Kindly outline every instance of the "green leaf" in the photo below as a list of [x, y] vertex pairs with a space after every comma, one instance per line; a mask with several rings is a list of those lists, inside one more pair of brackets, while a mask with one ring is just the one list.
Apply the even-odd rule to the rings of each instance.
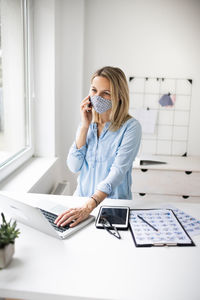
[[12, 224], [11, 221], [7, 222], [3, 213], [2, 211], [1, 215], [2, 219], [2, 223], [0, 226], [0, 248], [2, 248], [9, 244], [10, 243], [14, 243], [15, 239], [19, 237], [20, 232], [19, 229], [15, 228], [17, 227], [17, 223], [15, 220]]

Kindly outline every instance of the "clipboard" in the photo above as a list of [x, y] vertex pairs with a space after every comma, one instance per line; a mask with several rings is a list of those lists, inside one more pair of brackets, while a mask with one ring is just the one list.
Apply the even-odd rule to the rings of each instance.
[[157, 209], [131, 209], [129, 217], [129, 223], [132, 236], [136, 247], [141, 247], [164, 246], [195, 246], [193, 241], [175, 214], [172, 209], [165, 209], [159, 208]]

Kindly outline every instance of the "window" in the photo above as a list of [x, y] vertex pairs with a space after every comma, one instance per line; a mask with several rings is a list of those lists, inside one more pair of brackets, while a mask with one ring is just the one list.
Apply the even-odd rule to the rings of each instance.
[[31, 123], [30, 119], [31, 115], [30, 96], [30, 39], [30, 29], [28, 0], [1, 0], [0, 5], [0, 181], [4, 178], [31, 156], [32, 156], [33, 152], [31, 136]]

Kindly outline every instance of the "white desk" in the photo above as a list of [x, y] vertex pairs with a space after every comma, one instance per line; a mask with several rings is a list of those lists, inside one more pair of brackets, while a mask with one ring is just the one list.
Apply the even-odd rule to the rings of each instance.
[[[200, 300], [200, 287], [199, 283], [200, 273], [200, 236], [193, 237], [196, 247], [174, 247], [136, 248], [132, 239], [130, 231], [121, 232], [122, 240], [116, 239], [103, 230], [97, 230], [93, 223], [65, 240], [61, 241], [18, 223], [21, 230], [21, 235], [16, 241], [16, 251], [13, 259], [9, 266], [0, 272], [0, 297], [38, 300], [43, 299], [53, 300], [62, 299], [69, 300], [97, 299], [144, 300], [148, 299], [161, 300]], [[105, 199], [105, 204], [127, 205], [136, 208], [159, 207], [159, 203], [170, 203], [200, 219], [200, 198], [190, 198], [190, 201], [173, 197], [146, 196], [132, 201], [115, 200]], [[19, 195], [15, 194], [15, 198], [35, 204], [38, 200], [44, 208], [48, 200], [64, 204], [72, 203], [81, 204], [85, 198], [75, 198], [64, 196], [59, 196], [32, 194]], [[94, 213], [99, 212], [96, 208]]]

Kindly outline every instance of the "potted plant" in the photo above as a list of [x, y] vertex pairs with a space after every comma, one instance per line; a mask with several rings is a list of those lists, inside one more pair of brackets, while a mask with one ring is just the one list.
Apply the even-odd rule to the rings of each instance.
[[7, 222], [3, 213], [1, 213], [2, 221], [2, 222], [0, 225], [0, 268], [3, 268], [7, 266], [11, 260], [14, 253], [14, 245], [15, 239], [19, 236], [20, 232], [19, 229], [16, 228], [17, 224], [15, 220], [12, 224], [11, 221]]

